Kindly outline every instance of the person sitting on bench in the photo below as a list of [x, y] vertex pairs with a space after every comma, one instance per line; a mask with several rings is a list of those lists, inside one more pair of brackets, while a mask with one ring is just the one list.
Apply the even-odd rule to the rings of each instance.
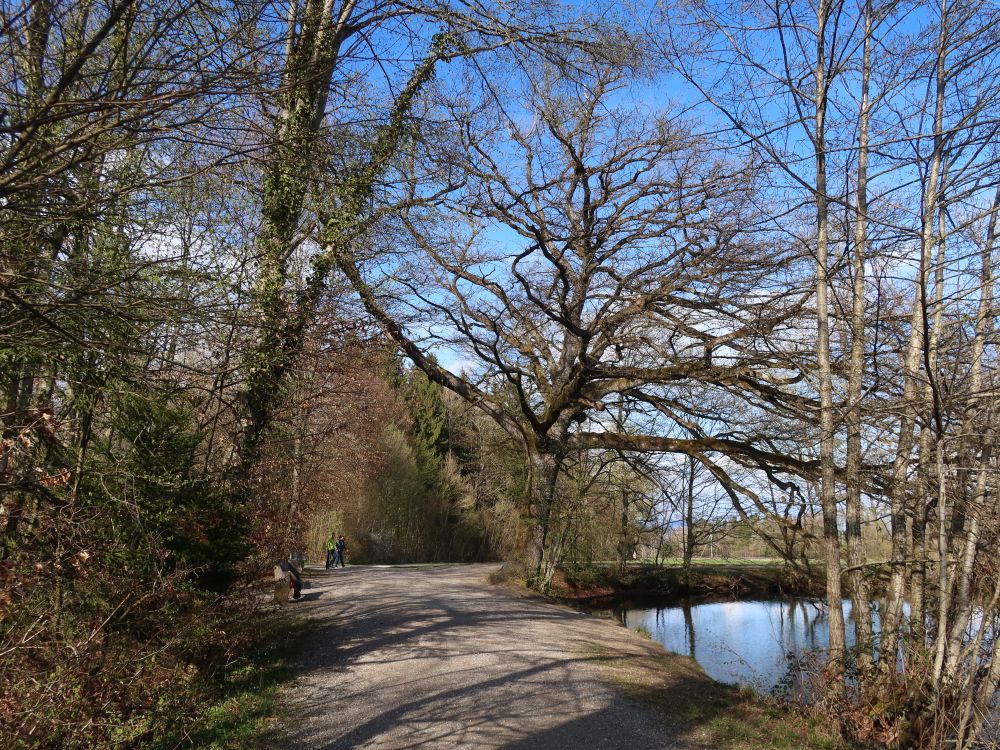
[[279, 603], [287, 602], [288, 598], [288, 592], [291, 588], [293, 592], [292, 598], [296, 600], [301, 599], [302, 580], [300, 571], [287, 560], [281, 560], [274, 568], [275, 590], [275, 601]]

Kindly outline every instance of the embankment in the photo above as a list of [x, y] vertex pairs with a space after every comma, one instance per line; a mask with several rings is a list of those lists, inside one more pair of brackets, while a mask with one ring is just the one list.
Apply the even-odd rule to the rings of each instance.
[[821, 566], [812, 564], [810, 572], [803, 572], [777, 562], [734, 561], [722, 563], [694, 564], [689, 568], [678, 565], [629, 565], [623, 573], [611, 565], [599, 563], [568, 567], [558, 572], [553, 581], [551, 596], [563, 601], [594, 604], [614, 600], [651, 598], [668, 599], [688, 599], [730, 597], [737, 598], [796, 596], [821, 596], [824, 591], [824, 572]]

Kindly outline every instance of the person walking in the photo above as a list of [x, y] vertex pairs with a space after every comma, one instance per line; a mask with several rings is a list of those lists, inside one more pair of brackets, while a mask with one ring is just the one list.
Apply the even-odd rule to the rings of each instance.
[[334, 568], [336, 569], [338, 562], [341, 568], [346, 567], [344, 560], [344, 556], [346, 551], [346, 541], [344, 536], [340, 535], [337, 540], [335, 546]]
[[331, 533], [326, 542], [326, 554], [325, 569], [329, 571], [331, 564], [335, 561], [336, 551], [337, 537], [335, 533]]

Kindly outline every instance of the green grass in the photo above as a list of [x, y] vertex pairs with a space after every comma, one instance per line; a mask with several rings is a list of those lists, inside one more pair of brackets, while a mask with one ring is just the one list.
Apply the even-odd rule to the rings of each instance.
[[301, 626], [299, 619], [282, 612], [262, 615], [253, 625], [255, 634], [249, 650], [203, 686], [202, 702], [196, 716], [185, 727], [160, 735], [148, 746], [154, 750], [166, 750], [176, 748], [197, 748], [201, 750], [224, 750], [265, 748], [274, 746], [268, 740], [289, 708], [280, 703], [280, 688], [293, 674], [292, 663], [299, 649], [299, 639], [296, 632]]
[[789, 708], [783, 711], [763, 706], [752, 707], [754, 699], [748, 698], [747, 703], [735, 709], [733, 714], [716, 716], [706, 722], [703, 729], [711, 738], [714, 746], [721, 748], [755, 748], [759, 750], [799, 750], [806, 747], [812, 750], [842, 750], [849, 745], [838, 736], [829, 723], [794, 708]]
[[653, 635], [649, 628], [644, 625], [640, 624], [633, 627], [632, 630], [642, 636], [648, 639], [652, 639]]

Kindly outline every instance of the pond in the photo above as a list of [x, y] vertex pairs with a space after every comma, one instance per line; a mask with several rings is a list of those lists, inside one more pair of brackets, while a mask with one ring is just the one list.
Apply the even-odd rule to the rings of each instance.
[[[800, 599], [731, 601], [648, 607], [621, 605], [611, 609], [615, 616], [629, 628], [645, 627], [666, 649], [693, 657], [709, 676], [720, 682], [750, 687], [768, 694], [779, 687], [798, 696], [802, 687], [804, 674], [820, 662], [814, 658], [827, 647], [829, 632], [827, 610], [819, 600]], [[854, 645], [850, 600], [844, 601], [848, 646]]]

